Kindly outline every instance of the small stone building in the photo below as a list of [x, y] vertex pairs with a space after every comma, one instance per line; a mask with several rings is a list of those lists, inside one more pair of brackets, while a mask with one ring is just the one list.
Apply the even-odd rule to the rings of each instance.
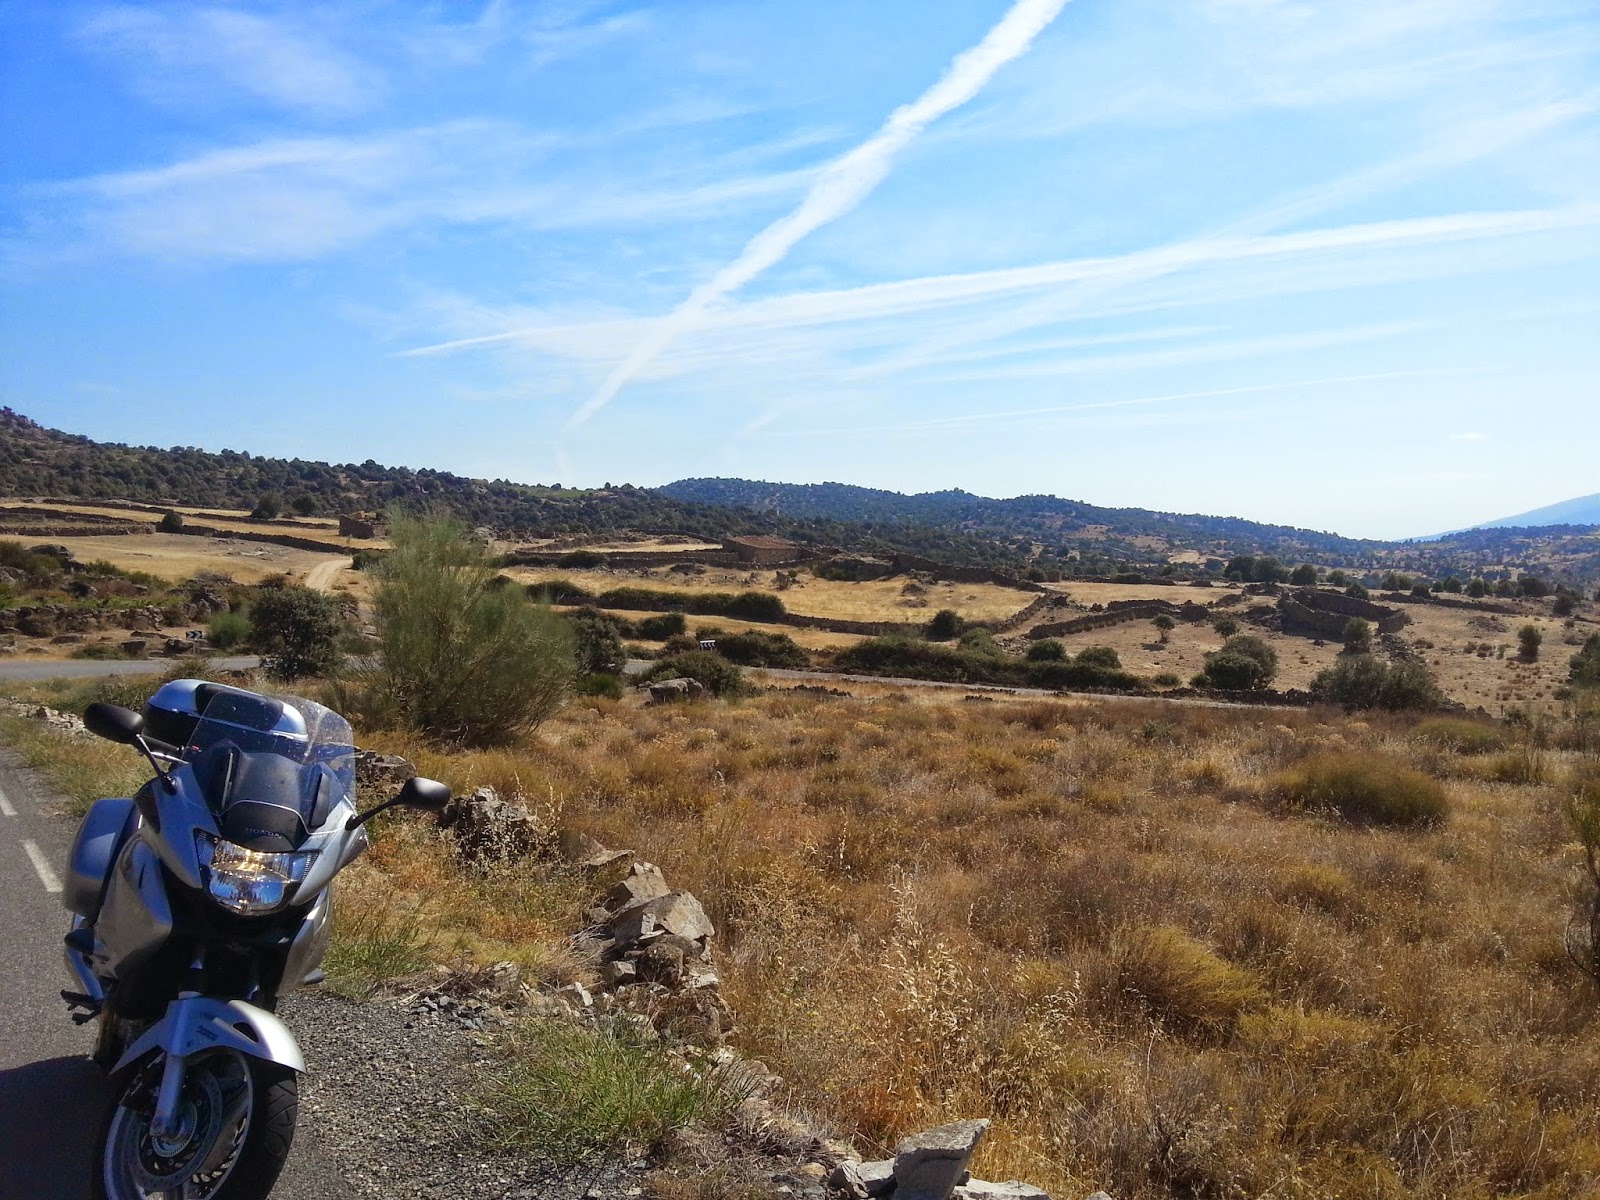
[[758, 535], [725, 538], [722, 544], [723, 550], [734, 555], [743, 563], [766, 564], [788, 562], [798, 557], [800, 552], [797, 545], [782, 539]]

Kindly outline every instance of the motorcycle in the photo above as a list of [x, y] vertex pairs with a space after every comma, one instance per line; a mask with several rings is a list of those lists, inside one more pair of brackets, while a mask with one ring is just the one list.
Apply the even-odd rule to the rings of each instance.
[[63, 900], [73, 915], [64, 954], [79, 991], [62, 991], [77, 1023], [100, 1020], [94, 1059], [109, 1072], [112, 1095], [103, 1126], [95, 1193], [104, 1200], [262, 1200], [270, 1193], [289, 1152], [296, 1116], [298, 1076], [306, 1067], [293, 1035], [274, 1012], [282, 993], [322, 981], [321, 961], [329, 940], [331, 883], [368, 845], [365, 823], [395, 804], [437, 810], [449, 800], [449, 788], [431, 780], [411, 778], [395, 796], [363, 812], [356, 812], [353, 733], [342, 716], [315, 702], [195, 680], [177, 680], [158, 688], [141, 713], [99, 702], [84, 712], [89, 731], [142, 752], [155, 774], [133, 797], [99, 799], [81, 821], [64, 879]]

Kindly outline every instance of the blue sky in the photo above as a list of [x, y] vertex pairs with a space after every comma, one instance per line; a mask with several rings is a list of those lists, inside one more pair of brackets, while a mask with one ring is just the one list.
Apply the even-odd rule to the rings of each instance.
[[437, 467], [471, 475], [583, 485], [717, 475], [1005, 495], [1045, 491], [1096, 503], [1230, 514], [1372, 536], [1421, 535], [1595, 491], [1600, 482], [1600, 11], [1591, 0], [1037, 0], [585, 3], [111, 4], [10, 0], [0, 23], [0, 404], [99, 439]]

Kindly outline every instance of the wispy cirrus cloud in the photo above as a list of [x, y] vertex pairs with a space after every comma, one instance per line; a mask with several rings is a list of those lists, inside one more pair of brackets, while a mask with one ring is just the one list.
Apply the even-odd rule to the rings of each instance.
[[282, 17], [274, 18], [233, 8], [193, 5], [162, 8], [120, 5], [97, 9], [78, 25], [78, 35], [85, 43], [118, 60], [144, 94], [173, 103], [191, 103], [201, 97], [213, 97], [219, 88], [244, 94], [284, 109], [315, 113], [348, 113], [368, 107], [384, 89], [373, 67], [335, 47], [324, 35]]
[[655, 326], [584, 404], [577, 408], [567, 422], [568, 429], [587, 422], [678, 338], [701, 321], [708, 310], [781, 261], [801, 240], [858, 206], [885, 178], [896, 155], [934, 121], [970, 100], [1002, 66], [1026, 52], [1036, 37], [1054, 20], [1068, 0], [1018, 0], [976, 46], [957, 56], [940, 80], [914, 101], [897, 109], [873, 136], [824, 168], [797, 209], [765, 228], [749, 241], [739, 256], [690, 293], [687, 299]]

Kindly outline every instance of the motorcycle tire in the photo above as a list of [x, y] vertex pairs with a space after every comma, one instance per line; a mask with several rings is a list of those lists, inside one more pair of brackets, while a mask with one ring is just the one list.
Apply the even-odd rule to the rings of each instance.
[[[165, 1158], [149, 1127], [165, 1056], [157, 1052], [122, 1074], [101, 1125], [93, 1192], [94, 1200], [146, 1200], [171, 1193], [200, 1200], [267, 1200], [288, 1157], [297, 1117], [298, 1077], [292, 1070], [224, 1048], [194, 1055], [186, 1069], [181, 1121], [193, 1134], [203, 1123], [216, 1126], [211, 1137], [196, 1149], [189, 1143]], [[223, 1157], [198, 1180], [189, 1168], [210, 1156], [214, 1145]], [[233, 1110], [243, 1102], [242, 1114]]]

